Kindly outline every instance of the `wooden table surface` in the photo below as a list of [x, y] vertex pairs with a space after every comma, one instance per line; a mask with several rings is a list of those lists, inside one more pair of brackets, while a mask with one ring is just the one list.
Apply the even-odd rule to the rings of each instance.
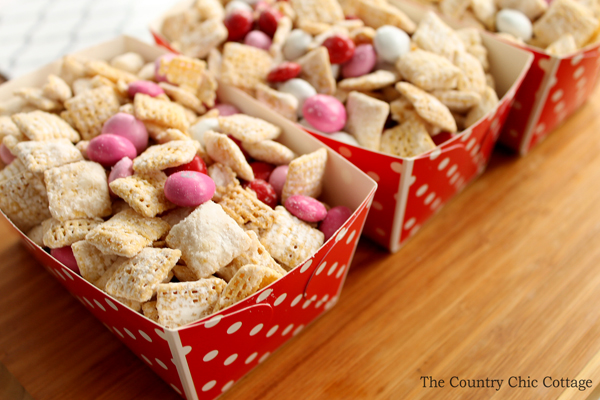
[[[600, 121], [600, 90], [596, 90], [591, 100], [563, 126], [523, 159], [498, 150], [485, 174], [448, 205], [399, 252], [391, 256], [367, 240], [361, 240], [339, 303], [227, 392], [222, 399], [586, 399], [594, 389], [545, 388], [544, 377], [591, 380], [594, 388], [600, 385]], [[35, 399], [178, 399], [177, 394], [138, 359], [30, 256], [6, 223], [0, 223], [0, 361]], [[451, 388], [451, 378], [460, 379], [504, 379], [502, 388]], [[538, 382], [537, 388], [511, 388], [508, 381], [512, 376]], [[445, 388], [423, 388], [424, 376], [445, 380]]]

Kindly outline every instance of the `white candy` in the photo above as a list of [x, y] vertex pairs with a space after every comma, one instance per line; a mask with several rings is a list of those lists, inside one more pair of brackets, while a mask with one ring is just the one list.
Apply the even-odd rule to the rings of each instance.
[[306, 32], [300, 29], [293, 29], [290, 33], [283, 47], [283, 54], [286, 60], [295, 60], [300, 57], [306, 53], [312, 41], [312, 36]]
[[374, 39], [374, 46], [377, 53], [382, 59], [390, 63], [395, 63], [398, 58], [410, 51], [410, 38], [405, 32], [398, 28], [388, 25], [384, 25], [377, 29], [375, 38]]
[[355, 138], [351, 135], [345, 132], [337, 132], [329, 134], [330, 137], [341, 142], [359, 147], [360, 147], [360, 145]]
[[532, 24], [528, 17], [518, 10], [508, 9], [503, 9], [496, 14], [496, 27], [499, 32], [507, 33], [528, 42], [532, 37]]
[[198, 141], [204, 146], [204, 142], [203, 138], [205, 132], [209, 130], [218, 131], [220, 127], [219, 123], [217, 118], [204, 118], [199, 121], [195, 124], [190, 127], [189, 131], [193, 139]]
[[239, 0], [233, 0], [228, 3], [227, 4], [225, 8], [225, 13], [228, 14], [233, 10], [239, 10], [239, 9], [248, 11], [252, 12], [253, 10], [251, 6], [246, 2]]
[[313, 86], [306, 81], [298, 78], [294, 78], [287, 81], [278, 87], [280, 92], [292, 94], [298, 101], [298, 105], [297, 112], [299, 116], [302, 116], [302, 107], [306, 99], [317, 94], [317, 93]]
[[138, 54], [133, 52], [130, 52], [117, 56], [111, 60], [111, 65], [116, 68], [135, 74], [137, 74], [144, 65], [145, 63], [144, 59]]

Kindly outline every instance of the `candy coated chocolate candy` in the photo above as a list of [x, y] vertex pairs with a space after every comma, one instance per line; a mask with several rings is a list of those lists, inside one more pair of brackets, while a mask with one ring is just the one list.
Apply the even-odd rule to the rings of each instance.
[[312, 41], [312, 36], [306, 32], [300, 29], [293, 29], [290, 33], [284, 44], [282, 49], [285, 59], [292, 61], [300, 57], [306, 53]]
[[360, 145], [355, 138], [351, 135], [345, 132], [336, 132], [329, 134], [330, 137], [341, 142], [359, 147], [360, 147]]
[[305, 101], [302, 109], [304, 118], [315, 128], [321, 131], [328, 133], [339, 131], [345, 126], [347, 117], [346, 111], [344, 105], [333, 96], [318, 94], [309, 98]]
[[79, 274], [80, 272], [77, 262], [75, 258], [72, 250], [70, 246], [66, 246], [66, 247], [51, 249], [50, 253], [53, 257], [64, 265], [71, 270]]
[[329, 37], [323, 42], [323, 46], [328, 50], [330, 62], [332, 64], [340, 64], [344, 63], [348, 61], [353, 57], [355, 50], [355, 45], [353, 41], [349, 38], [345, 36], [339, 35], [334, 35]]
[[275, 165], [260, 161], [256, 161], [249, 164], [253, 171], [255, 179], [261, 179], [265, 181], [268, 181], [271, 174], [275, 167]]
[[5, 143], [0, 143], [0, 158], [5, 165], [8, 165], [16, 158], [4, 144]]
[[155, 78], [157, 82], [167, 82], [167, 78], [159, 73], [161, 60], [169, 60], [175, 57], [177, 55], [173, 53], [167, 53], [155, 59]]
[[528, 42], [532, 37], [533, 31], [532, 24], [528, 17], [520, 11], [512, 9], [502, 9], [496, 15], [496, 27], [499, 32], [507, 33]]
[[195, 155], [192, 161], [188, 163], [175, 167], [165, 169], [164, 171], [167, 176], [169, 176], [177, 172], [188, 171], [193, 171], [202, 173], [207, 175], [207, 168], [205, 163], [199, 155]]
[[203, 118], [195, 124], [190, 127], [189, 131], [193, 139], [198, 141], [204, 146], [205, 144], [203, 138], [205, 132], [209, 130], [215, 131], [219, 129], [219, 123], [217, 118]]
[[229, 13], [234, 10], [239, 9], [245, 10], [251, 12], [252, 12], [252, 7], [247, 3], [243, 1], [237, 0], [231, 0], [225, 7], [225, 13]]
[[246, 10], [240, 9], [234, 9], [226, 15], [223, 22], [227, 29], [229, 34], [227, 39], [230, 41], [235, 41], [242, 40], [248, 33], [252, 28], [253, 22], [253, 18], [252, 13]]
[[270, 185], [274, 188], [278, 198], [281, 198], [281, 194], [287, 177], [288, 169], [288, 165], [282, 165], [275, 168], [271, 173], [269, 180]]
[[274, 9], [267, 6], [267, 8], [264, 8], [260, 13], [258, 20], [258, 25], [261, 31], [262, 31], [270, 37], [273, 37], [277, 29], [279, 19], [283, 16], [278, 11]]
[[[122, 178], [128, 177], [133, 175], [133, 162], [129, 157], [124, 157], [115, 164], [112, 168], [110, 173], [108, 177], [108, 182], [109, 184], [113, 181]], [[111, 190], [109, 185], [109, 192], [113, 195], [115, 194]]]
[[216, 188], [214, 182], [209, 176], [199, 172], [193, 171], [184, 171], [174, 173], [168, 177], [165, 183], [164, 190], [165, 197], [170, 201], [175, 204], [182, 207], [194, 207], [204, 203], [212, 198]]
[[269, 49], [272, 43], [271, 38], [265, 33], [261, 31], [257, 30], [253, 30], [246, 35], [244, 39], [244, 44], [265, 50]]
[[289, 62], [285, 61], [275, 67], [268, 73], [267, 77], [267, 81], [272, 83], [279, 82], [284, 82], [297, 77], [301, 71], [301, 67], [300, 64], [293, 62]]
[[327, 216], [327, 211], [324, 205], [317, 200], [311, 197], [303, 195], [292, 195], [287, 198], [284, 205], [287, 210], [293, 215], [302, 220], [308, 222], [317, 222], [322, 220]]
[[305, 100], [317, 94], [317, 93], [313, 86], [305, 80], [297, 78], [295, 78], [287, 81], [278, 87], [280, 92], [292, 94], [298, 101], [298, 114], [302, 116], [302, 108]]
[[396, 27], [388, 25], [384, 25], [377, 29], [373, 43], [376, 51], [380, 58], [387, 62], [395, 64], [398, 58], [410, 51], [410, 37], [402, 30]]
[[348, 219], [352, 215], [352, 211], [348, 207], [342, 206], [337, 206], [330, 209], [327, 213], [327, 215], [320, 224], [318, 229], [324, 234], [324, 240], [327, 241]]
[[354, 54], [351, 60], [346, 63], [342, 66], [342, 76], [345, 78], [358, 77], [367, 74], [372, 71], [377, 61], [377, 56], [374, 47], [370, 44], [363, 44], [356, 47]]
[[128, 95], [135, 98], [135, 94], [140, 93], [146, 94], [152, 97], [155, 97], [165, 93], [163, 89], [159, 85], [150, 81], [141, 80], [130, 83], [128, 86]]
[[104, 124], [102, 130], [102, 134], [108, 133], [123, 137], [129, 140], [135, 147], [137, 154], [141, 153], [147, 148], [149, 137], [145, 126], [142, 121], [136, 119], [133, 115], [126, 113], [117, 113], [108, 119]]
[[272, 185], [265, 181], [261, 179], [257, 179], [243, 184], [243, 188], [248, 188], [254, 191], [258, 199], [259, 200], [274, 209], [277, 205], [277, 201], [278, 197], [276, 192]]
[[227, 116], [236, 114], [240, 113], [240, 110], [236, 107], [232, 105], [223, 103], [219, 103], [221, 104], [217, 104], [214, 108], [218, 109], [219, 111], [219, 116]]
[[106, 134], [102, 134], [90, 140], [87, 150], [87, 155], [90, 160], [97, 162], [106, 167], [110, 167], [116, 164], [120, 160], [125, 157], [132, 159], [134, 159], [137, 154], [136, 149], [132, 143], [124, 137], [108, 133]]

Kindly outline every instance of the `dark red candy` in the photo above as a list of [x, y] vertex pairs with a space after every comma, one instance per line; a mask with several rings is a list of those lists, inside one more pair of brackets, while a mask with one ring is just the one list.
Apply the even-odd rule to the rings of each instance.
[[239, 9], [234, 9], [226, 15], [223, 22], [227, 29], [229, 34], [227, 39], [230, 41], [238, 41], [244, 39], [247, 33], [252, 29], [253, 21], [253, 17], [251, 12], [247, 10]]
[[269, 73], [267, 77], [267, 82], [283, 82], [292, 79], [296, 77], [300, 74], [301, 68], [300, 64], [293, 62], [288, 62], [286, 61], [273, 68]]
[[260, 13], [258, 20], [258, 25], [259, 29], [271, 37], [273, 37], [277, 29], [279, 19], [283, 16], [277, 10], [270, 8], [264, 8]]
[[271, 174], [275, 167], [274, 165], [264, 162], [257, 161], [250, 164], [254, 174], [255, 179], [260, 179], [268, 182]]
[[267, 182], [261, 179], [256, 179], [243, 185], [244, 188], [248, 188], [252, 190], [256, 193], [258, 199], [272, 208], [275, 208], [277, 205], [277, 195], [274, 188]]
[[344, 36], [339, 35], [335, 35], [328, 38], [323, 42], [323, 46], [328, 50], [330, 61], [331, 64], [340, 64], [344, 63], [348, 61], [353, 57], [355, 49], [355, 45], [353, 41], [349, 38]]
[[194, 171], [202, 173], [207, 175], [207, 168], [205, 163], [200, 156], [196, 155], [191, 162], [175, 167], [165, 169], [164, 171], [167, 176], [169, 176], [177, 172], [186, 171]]

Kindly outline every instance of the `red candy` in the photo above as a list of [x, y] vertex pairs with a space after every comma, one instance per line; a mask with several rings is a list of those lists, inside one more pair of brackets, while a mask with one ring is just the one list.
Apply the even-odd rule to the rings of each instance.
[[261, 11], [258, 19], [258, 23], [259, 29], [271, 37], [273, 37], [277, 29], [279, 20], [282, 16], [278, 11], [271, 8], [266, 8]]
[[349, 219], [353, 212], [348, 207], [342, 206], [332, 207], [327, 213], [325, 219], [320, 223], [319, 230], [323, 231], [324, 237], [325, 242]]
[[239, 9], [235, 9], [228, 13], [223, 22], [227, 29], [229, 34], [227, 39], [230, 41], [235, 41], [242, 40], [246, 35], [252, 29], [253, 21], [253, 17], [251, 12], [247, 10]]
[[177, 172], [186, 171], [193, 171], [205, 174], [207, 174], [207, 168], [205, 163], [200, 156], [196, 155], [191, 162], [175, 167], [165, 169], [164, 171], [167, 176], [169, 176]]
[[275, 167], [274, 165], [268, 163], [256, 161], [256, 162], [249, 163], [253, 171], [255, 179], [260, 179], [268, 182], [271, 174]]
[[267, 82], [283, 82], [295, 78], [299, 75], [301, 71], [301, 67], [299, 64], [292, 62], [283, 62], [277, 66], [270, 71], [267, 77]]
[[80, 272], [77, 262], [75, 258], [72, 250], [70, 246], [66, 246], [66, 247], [51, 249], [50, 253], [53, 257], [64, 265], [71, 270], [79, 274]]
[[339, 64], [344, 63], [348, 61], [353, 57], [355, 49], [355, 44], [350, 38], [338, 35], [335, 35], [328, 38], [323, 42], [323, 46], [328, 50], [330, 61], [331, 64]]
[[275, 208], [277, 205], [277, 195], [274, 188], [267, 182], [261, 179], [256, 179], [243, 185], [244, 188], [248, 188], [252, 190], [256, 193], [258, 199], [272, 208]]

